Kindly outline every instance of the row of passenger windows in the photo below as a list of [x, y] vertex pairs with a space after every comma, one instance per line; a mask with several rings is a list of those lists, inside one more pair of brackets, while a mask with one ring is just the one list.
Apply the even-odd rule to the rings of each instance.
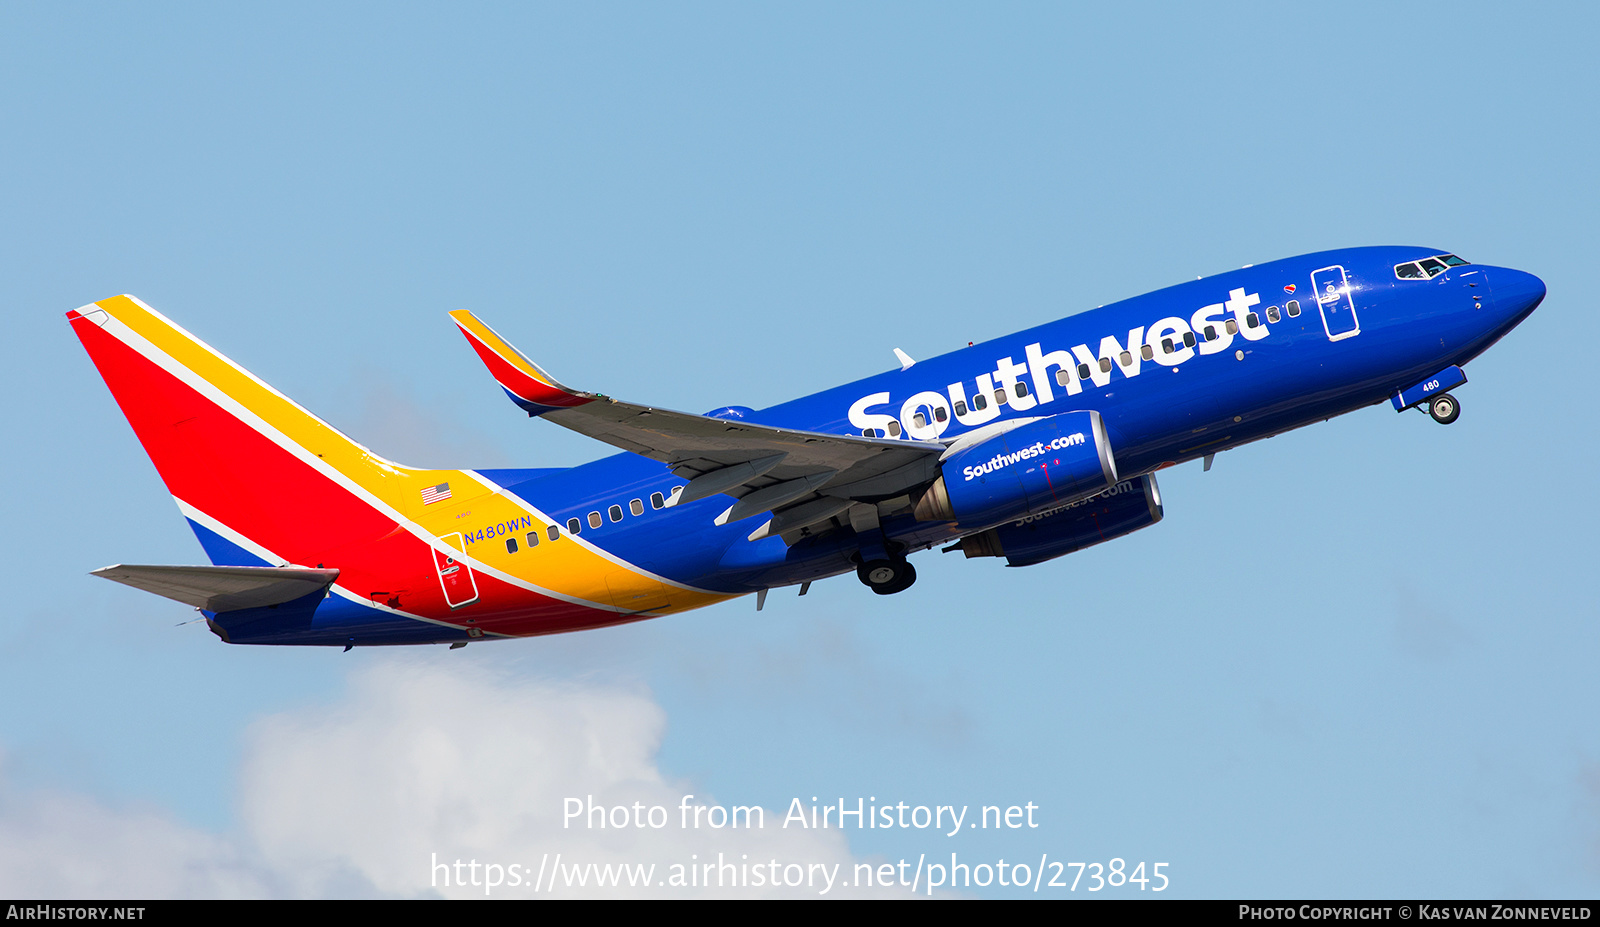
[[[607, 509], [606, 514], [612, 524], [621, 522], [624, 517], [623, 506], [614, 503]], [[590, 529], [599, 529], [605, 522], [600, 511], [590, 511], [585, 518]], [[574, 517], [568, 520], [566, 526], [567, 532], [573, 535], [581, 534], [585, 520]], [[657, 510], [664, 508], [667, 500], [662, 492], [654, 492], [649, 498], [650, 508]], [[645, 507], [643, 500], [635, 498], [628, 503], [628, 510], [634, 516], [644, 515]], [[561, 527], [552, 523], [544, 531], [549, 541], [557, 541], [561, 536]], [[528, 548], [536, 547], [540, 542], [540, 531], [527, 533], [524, 540]], [[520, 547], [516, 538], [507, 538], [506, 547], [508, 553], [517, 553]], [[683, 489], [679, 486], [672, 489], [670, 494], [675, 495]]]
[[1395, 273], [1398, 279], [1430, 279], [1445, 272], [1450, 267], [1465, 265], [1471, 263], [1450, 253], [1394, 266]]
[[[1286, 313], [1288, 317], [1297, 317], [1302, 313], [1298, 300], [1289, 300], [1281, 311], [1276, 305], [1267, 307], [1266, 318], [1269, 323], [1278, 323]], [[980, 393], [972, 398], [971, 410], [982, 411], [987, 408], [988, 398]], [[1092, 373], [1089, 363], [1080, 363], [1076, 369], [1079, 380], [1090, 380]], [[1198, 343], [1194, 332], [1186, 332], [1180, 337], [1184, 348], [1193, 348]], [[1026, 383], [1019, 381], [1014, 384], [1013, 393], [1019, 399], [1028, 396], [1030, 392]], [[1215, 325], [1207, 325], [1203, 332], [1203, 340], [1214, 341], [1220, 337]], [[1176, 341], [1172, 338], [1163, 338], [1162, 351], [1168, 355], [1178, 350]], [[995, 404], [1003, 405], [1008, 402], [1005, 388], [995, 388], [993, 395]], [[1059, 384], [1067, 387], [1071, 374], [1065, 369], [1059, 369], [1054, 377]], [[925, 412], [919, 410], [912, 418], [916, 428], [926, 427], [928, 423]], [[1153, 360], [1154, 348], [1146, 343], [1140, 349], [1140, 357], [1147, 362]], [[1246, 316], [1245, 325], [1253, 329], [1261, 324], [1259, 314], [1252, 312]], [[1102, 373], [1109, 373], [1114, 365], [1111, 358], [1103, 357], [1097, 362]], [[958, 400], [953, 404], [957, 417], [969, 414], [966, 401]], [[891, 420], [887, 427], [889, 437], [898, 437], [902, 430], [899, 422]], [[1225, 321], [1224, 327], [1228, 335], [1238, 334], [1238, 321], [1230, 319]], [[865, 437], [884, 437], [882, 429], [864, 428], [861, 434]], [[1123, 351], [1118, 359], [1123, 367], [1133, 364], [1131, 351]], [[936, 422], [946, 421], [947, 415], [943, 407], [934, 407], [933, 413]]]
[[[624, 517], [622, 506], [613, 503], [606, 512], [612, 524], [621, 522]], [[605, 523], [599, 510], [587, 513], [588, 526], [593, 530], [601, 527]], [[655, 492], [649, 498], [651, 508], [658, 510], [665, 507], [665, 498], [661, 492]], [[572, 535], [582, 534], [583, 521], [575, 517], [568, 520], [567, 529]], [[629, 501], [629, 510], [635, 517], [644, 514], [644, 502], [638, 498]], [[1026, 382], [1017, 381], [1012, 389], [1017, 399], [1031, 394]], [[1284, 307], [1289, 317], [1299, 317], [1301, 310], [1297, 300], [1289, 300]], [[982, 394], [973, 397], [971, 409], [978, 411], [986, 410], [988, 399]], [[1180, 337], [1185, 348], [1193, 348], [1197, 343], [1194, 332], [1186, 332]], [[1273, 324], [1281, 320], [1278, 306], [1268, 306], [1266, 319]], [[1005, 388], [996, 388], [993, 394], [996, 405], [1006, 405], [1007, 399]], [[899, 422], [892, 419], [888, 425], [888, 436], [897, 437], [903, 432]], [[1091, 370], [1088, 364], [1080, 363], [1077, 368], [1078, 379], [1091, 379]], [[916, 427], [921, 428], [928, 424], [925, 413], [919, 410], [912, 418]], [[540, 532], [526, 534], [526, 546], [531, 548], [540, 544]], [[1163, 352], [1170, 354], [1176, 350], [1176, 343], [1171, 337], [1162, 340]], [[1204, 331], [1204, 340], [1211, 341], [1219, 337], [1214, 325], [1207, 325]], [[549, 541], [560, 539], [560, 526], [550, 525], [546, 530]], [[954, 405], [956, 414], [961, 417], [968, 413], [967, 403], [958, 399]], [[1057, 370], [1056, 381], [1066, 387], [1070, 375], [1066, 369]], [[1224, 323], [1228, 335], [1238, 334], [1238, 323], [1230, 318]], [[1112, 359], [1101, 357], [1098, 364], [1103, 374], [1112, 370]], [[882, 429], [864, 428], [861, 433], [865, 437], [884, 437]], [[941, 406], [933, 409], [935, 422], [944, 422], [948, 414]], [[1153, 360], [1153, 348], [1147, 344], [1140, 348], [1142, 360]], [[1246, 316], [1246, 325], [1253, 328], [1261, 324], [1258, 315], [1253, 312]], [[506, 538], [507, 553], [516, 553], [520, 548], [515, 538]], [[1132, 354], [1124, 350], [1119, 359], [1124, 367], [1132, 364]], [[673, 487], [672, 494], [681, 492], [682, 487]]]

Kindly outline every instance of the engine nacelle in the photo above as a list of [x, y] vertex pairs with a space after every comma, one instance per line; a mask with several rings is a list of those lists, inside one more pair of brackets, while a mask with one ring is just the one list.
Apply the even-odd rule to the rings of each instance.
[[1043, 514], [1029, 516], [962, 539], [957, 546], [969, 558], [991, 556], [1007, 558], [1008, 566], [1033, 565], [1113, 539], [1159, 522], [1164, 515], [1154, 475], [1145, 475], [1136, 479], [1122, 482], [1106, 492]]
[[917, 519], [925, 521], [952, 521], [974, 530], [1048, 511], [1102, 492], [1118, 482], [1109, 440], [1099, 413], [1088, 409], [1036, 419], [965, 446], [958, 441], [941, 461], [941, 475], [914, 507]]

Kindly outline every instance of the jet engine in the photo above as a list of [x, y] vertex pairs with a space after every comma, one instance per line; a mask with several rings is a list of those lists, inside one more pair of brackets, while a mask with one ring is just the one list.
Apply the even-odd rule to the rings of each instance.
[[1028, 566], [1059, 557], [1133, 532], [1159, 522], [1164, 515], [1156, 480], [1152, 474], [1119, 483], [1098, 495], [1037, 515], [1033, 515], [966, 537], [946, 550], [962, 550], [966, 557], [1006, 557], [1008, 566]]
[[1003, 432], [985, 437], [979, 432], [952, 445], [940, 464], [941, 475], [915, 505], [915, 516], [922, 521], [955, 521], [963, 528], [976, 530], [1048, 511], [1097, 494], [1118, 483], [1110, 444], [1099, 412], [1083, 410], [1030, 420]]

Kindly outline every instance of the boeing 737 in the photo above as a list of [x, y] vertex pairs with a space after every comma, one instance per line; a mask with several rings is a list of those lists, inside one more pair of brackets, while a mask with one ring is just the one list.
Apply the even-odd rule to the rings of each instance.
[[387, 460], [341, 433], [142, 302], [121, 295], [68, 312], [68, 319], [209, 557], [210, 565], [115, 565], [94, 573], [199, 608], [213, 633], [229, 643], [342, 646], [468, 642], [592, 629], [675, 613], [754, 593], [759, 609], [768, 591], [852, 572], [876, 594], [901, 593], [917, 578], [908, 555], [936, 547], [1022, 566], [1039, 564], [1155, 524], [1163, 517], [1156, 472], [1338, 415], [1387, 402], [1397, 411], [1420, 408], [1441, 424], [1456, 421], [1465, 366], [1527, 317], [1546, 295], [1538, 277], [1421, 247], [1370, 247], [1310, 254], [1198, 279], [930, 359], [914, 361], [897, 348], [901, 368], [760, 411], [735, 405], [696, 416], [564, 386], [467, 310], [449, 314], [493, 379], [526, 415], [586, 434], [623, 452], [570, 469], [415, 469]]

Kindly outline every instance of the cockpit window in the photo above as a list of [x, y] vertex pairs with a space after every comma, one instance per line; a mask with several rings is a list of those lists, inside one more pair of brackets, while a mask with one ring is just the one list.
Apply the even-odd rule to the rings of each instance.
[[1450, 267], [1461, 266], [1471, 263], [1451, 253], [1398, 265], [1394, 268], [1397, 279], [1430, 279], [1446, 271]]

